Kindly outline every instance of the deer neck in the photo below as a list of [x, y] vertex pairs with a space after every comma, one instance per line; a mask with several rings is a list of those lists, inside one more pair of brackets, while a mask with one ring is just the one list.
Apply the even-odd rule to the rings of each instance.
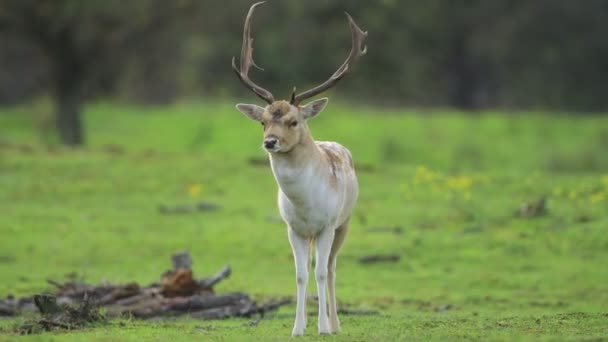
[[321, 153], [309, 131], [306, 127], [299, 142], [293, 149], [285, 153], [274, 153], [270, 154], [270, 161], [272, 170], [276, 180], [282, 191], [289, 197], [296, 196], [302, 186], [307, 186], [310, 181], [316, 174], [321, 162]]

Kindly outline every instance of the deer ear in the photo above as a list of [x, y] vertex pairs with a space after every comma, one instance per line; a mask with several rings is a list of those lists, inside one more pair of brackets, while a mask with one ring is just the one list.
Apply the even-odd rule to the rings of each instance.
[[328, 98], [321, 98], [308, 103], [301, 109], [303, 116], [305, 119], [309, 119], [314, 117], [320, 113], [324, 108], [328, 102]]
[[251, 104], [240, 104], [240, 103], [236, 105], [237, 109], [246, 116], [253, 120], [258, 121], [262, 121], [262, 115], [264, 111], [264, 108]]

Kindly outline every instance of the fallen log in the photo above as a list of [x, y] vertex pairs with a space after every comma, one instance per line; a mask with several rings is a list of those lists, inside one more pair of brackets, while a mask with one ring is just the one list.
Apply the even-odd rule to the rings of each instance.
[[246, 312], [250, 311], [251, 303], [246, 303], [242, 304], [238, 304], [227, 306], [212, 308], [190, 313], [189, 315], [194, 318], [203, 319], [222, 319], [230, 317], [242, 317]]
[[243, 293], [229, 293], [225, 294], [205, 297], [201, 296], [193, 296], [186, 298], [181, 298], [169, 304], [169, 309], [176, 311], [195, 311], [219, 307], [232, 305], [244, 302], [250, 302], [250, 299], [248, 295]]
[[103, 308], [107, 318], [126, 316], [143, 319], [188, 315], [194, 318], [205, 319], [215, 319], [231, 317], [251, 317], [257, 315], [261, 316], [291, 302], [286, 299], [258, 305], [248, 294], [241, 292], [214, 294], [213, 287], [231, 275], [231, 269], [227, 264], [210, 278], [194, 279], [192, 268], [192, 259], [188, 253], [182, 252], [172, 256], [173, 270], [164, 272], [159, 281], [145, 286], [132, 282], [120, 285], [111, 284], [107, 282], [95, 285], [73, 280], [63, 283], [52, 280], [47, 281], [56, 289], [53, 293], [17, 299], [9, 295], [5, 300], [0, 300], [0, 316], [13, 316], [37, 310], [41, 315], [40, 320], [24, 323], [19, 331], [24, 334], [59, 329], [73, 329], [82, 327], [90, 322], [103, 320], [97, 308]]

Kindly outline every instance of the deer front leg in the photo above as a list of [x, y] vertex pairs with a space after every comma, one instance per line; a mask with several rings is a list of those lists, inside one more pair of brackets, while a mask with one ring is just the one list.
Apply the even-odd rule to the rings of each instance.
[[330, 334], [330, 329], [327, 311], [326, 291], [327, 287], [328, 265], [331, 247], [334, 239], [335, 231], [331, 227], [323, 230], [316, 239], [316, 262], [315, 275], [317, 286], [319, 307], [318, 320], [318, 330], [319, 334]]
[[296, 272], [297, 294], [296, 315], [294, 325], [292, 332], [292, 336], [298, 336], [303, 335], [306, 325], [306, 291], [309, 277], [308, 264], [309, 248], [310, 244], [308, 239], [300, 236], [290, 228], [288, 228], [288, 234], [294, 258]]

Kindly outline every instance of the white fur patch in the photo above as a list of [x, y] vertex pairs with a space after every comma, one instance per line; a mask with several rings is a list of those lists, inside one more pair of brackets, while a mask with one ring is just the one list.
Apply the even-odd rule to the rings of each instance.
[[[343, 146], [334, 142], [315, 142], [319, 148], [328, 148], [341, 158], [339, 167], [332, 170], [331, 165], [328, 161], [312, 161], [303, 168], [292, 168], [286, 163], [279, 159], [272, 158], [272, 170], [279, 186], [278, 203], [281, 216], [292, 229], [302, 236], [313, 237], [326, 228], [335, 229], [349, 217], [355, 204], [358, 194], [358, 186], [356, 176], [350, 158], [350, 152]], [[336, 178], [335, 185], [331, 186], [331, 176]]]

